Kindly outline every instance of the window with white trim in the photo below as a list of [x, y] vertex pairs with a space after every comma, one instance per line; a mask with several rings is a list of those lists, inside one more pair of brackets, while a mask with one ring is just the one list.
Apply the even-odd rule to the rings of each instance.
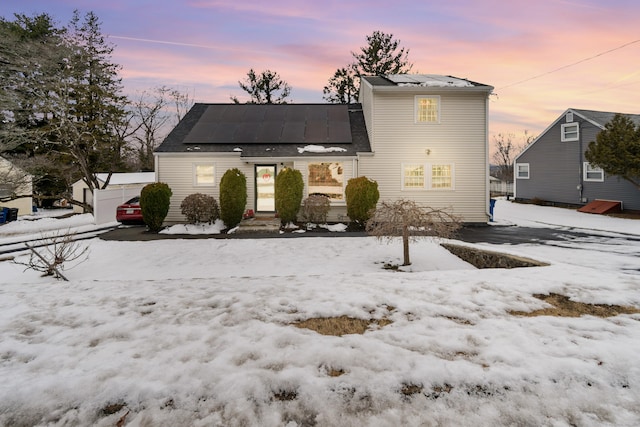
[[439, 123], [440, 119], [440, 96], [415, 96], [415, 123]]
[[431, 183], [430, 188], [436, 190], [450, 190], [454, 189], [453, 170], [453, 164], [437, 164], [431, 165]]
[[604, 172], [602, 168], [596, 167], [587, 162], [583, 162], [583, 181], [600, 182], [604, 182]]
[[425, 169], [424, 164], [403, 164], [403, 176], [402, 189], [425, 189]]
[[307, 187], [309, 195], [317, 193], [327, 195], [331, 202], [344, 201], [344, 166], [342, 162], [322, 162], [318, 163], [308, 163]]
[[528, 163], [520, 163], [516, 164], [516, 178], [519, 179], [529, 179], [530, 177], [530, 168]]
[[454, 180], [455, 170], [453, 164], [443, 163], [445, 164], [402, 164], [402, 190], [453, 190], [455, 187], [455, 178]]
[[193, 180], [194, 186], [215, 186], [215, 168], [213, 164], [206, 164], [193, 164]]
[[567, 123], [561, 125], [561, 142], [579, 141], [579, 123]]

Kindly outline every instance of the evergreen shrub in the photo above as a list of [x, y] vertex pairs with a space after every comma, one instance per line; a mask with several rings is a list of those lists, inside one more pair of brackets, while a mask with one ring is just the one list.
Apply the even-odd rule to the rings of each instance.
[[275, 204], [276, 210], [282, 223], [285, 224], [296, 221], [296, 218], [301, 205], [304, 188], [304, 182], [300, 171], [292, 168], [283, 168], [277, 175], [275, 181]]
[[347, 214], [351, 220], [363, 226], [371, 216], [372, 211], [376, 206], [379, 199], [378, 183], [364, 176], [355, 178], [349, 179], [345, 190], [345, 194], [347, 207]]
[[159, 182], [146, 185], [141, 191], [140, 198], [140, 203], [143, 219], [150, 231], [156, 232], [161, 231], [164, 220], [168, 213], [170, 205], [170, 199], [172, 195], [172, 191], [166, 183]]
[[220, 182], [220, 216], [226, 227], [231, 228], [236, 227], [242, 220], [247, 201], [247, 182], [246, 177], [243, 172], [236, 168], [226, 170]]
[[200, 193], [196, 193], [188, 196], [183, 200], [180, 207], [182, 214], [186, 216], [188, 222], [193, 224], [200, 223], [212, 223], [221, 217], [218, 204], [213, 196]]

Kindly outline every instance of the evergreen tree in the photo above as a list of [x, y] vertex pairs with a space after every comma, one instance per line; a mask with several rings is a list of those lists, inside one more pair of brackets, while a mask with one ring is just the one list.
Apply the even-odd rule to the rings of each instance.
[[41, 138], [34, 137], [34, 132], [46, 124], [48, 117], [45, 105], [51, 93], [51, 89], [59, 82], [60, 65], [65, 57], [62, 36], [65, 30], [61, 28], [57, 28], [49, 15], [42, 14], [31, 17], [17, 13], [13, 22], [0, 17], [0, 106], [0, 153], [4, 152], [32, 154], [37, 147], [36, 141]]
[[[47, 177], [46, 182], [55, 182], [57, 188], [62, 181], [65, 191], [76, 180], [83, 179], [91, 189], [100, 188], [95, 173], [123, 171], [125, 167], [124, 156], [126, 144], [121, 129], [126, 126], [125, 113], [126, 98], [120, 94], [122, 88], [118, 72], [120, 67], [111, 61], [112, 46], [107, 43], [101, 33], [98, 17], [91, 12], [82, 17], [75, 11], [68, 27], [58, 28], [47, 14], [30, 17], [17, 14], [14, 22], [0, 20], [0, 101], [2, 106], [1, 137], [0, 151], [9, 151], [14, 155], [22, 155], [27, 169], [38, 177]], [[68, 197], [69, 193], [53, 195], [53, 197]]]
[[632, 183], [636, 188], [640, 189], [640, 125], [636, 126], [629, 117], [621, 114], [616, 114], [613, 118], [597, 136], [595, 141], [590, 142], [584, 157], [594, 166], [600, 167], [608, 174], [618, 176]]
[[328, 85], [323, 88], [324, 97], [328, 102], [337, 103], [348, 103], [356, 99], [359, 91], [360, 77], [370, 75], [376, 76], [408, 73], [413, 66], [408, 59], [409, 50], [400, 46], [400, 40], [394, 39], [392, 34], [388, 34], [380, 31], [374, 31], [370, 36], [366, 36], [367, 45], [360, 48], [360, 52], [351, 52], [354, 61], [346, 67], [339, 68], [329, 80]]
[[358, 95], [356, 87], [356, 70], [351, 66], [350, 66], [337, 69], [333, 77], [329, 79], [328, 85], [323, 88], [324, 99], [331, 103], [348, 104], [357, 101]]
[[[284, 104], [289, 96], [292, 88], [275, 72], [270, 70], [266, 70], [258, 74], [252, 69], [250, 69], [244, 82], [240, 81], [238, 82], [241, 88], [250, 95], [250, 99], [247, 104]], [[241, 103], [236, 96], [231, 96], [231, 100], [237, 104]]]

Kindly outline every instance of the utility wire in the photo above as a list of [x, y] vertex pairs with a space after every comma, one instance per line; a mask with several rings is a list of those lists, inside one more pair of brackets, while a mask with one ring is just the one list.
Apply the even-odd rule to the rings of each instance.
[[592, 56], [564, 66], [548, 71], [544, 73], [533, 76], [520, 81], [515, 82], [497, 89], [500, 90], [512, 87], [544, 76], [566, 69], [599, 57], [621, 49], [640, 42], [640, 39], [637, 39], [606, 51], [596, 54]]

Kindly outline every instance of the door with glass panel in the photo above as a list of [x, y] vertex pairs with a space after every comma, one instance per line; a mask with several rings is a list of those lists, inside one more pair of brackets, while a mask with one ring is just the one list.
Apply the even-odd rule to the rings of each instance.
[[271, 213], [275, 212], [275, 187], [276, 165], [256, 165], [255, 168], [255, 199], [256, 212], [267, 212]]

